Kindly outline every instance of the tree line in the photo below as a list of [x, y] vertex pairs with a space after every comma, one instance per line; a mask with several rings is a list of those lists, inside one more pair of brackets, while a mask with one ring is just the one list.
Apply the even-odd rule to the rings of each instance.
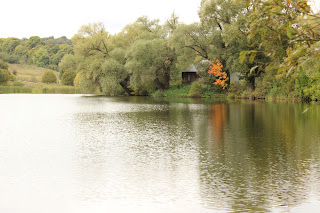
[[[131, 95], [148, 95], [158, 90], [162, 92], [172, 85], [181, 83], [181, 70], [185, 70], [191, 65], [196, 64], [199, 72], [198, 84], [202, 87], [210, 88], [216, 92], [228, 91], [237, 95], [258, 97], [297, 97], [305, 99], [320, 99], [320, 15], [312, 11], [306, 0], [202, 0], [198, 13], [201, 21], [191, 24], [183, 24], [175, 14], [162, 23], [158, 20], [152, 20], [144, 16], [129, 24], [116, 34], [111, 34], [107, 31], [102, 23], [95, 23], [82, 26], [77, 33], [70, 40], [65, 37], [57, 38], [41, 38], [34, 36], [27, 39], [6, 38], [0, 40], [0, 59], [12, 63], [24, 63], [51, 68], [69, 77], [70, 81], [87, 92], [98, 92], [108, 95], [126, 94]], [[210, 66], [218, 59], [221, 64], [222, 70], [229, 79], [231, 73], [239, 73], [241, 83], [219, 85], [216, 80], [220, 79], [210, 73]]]

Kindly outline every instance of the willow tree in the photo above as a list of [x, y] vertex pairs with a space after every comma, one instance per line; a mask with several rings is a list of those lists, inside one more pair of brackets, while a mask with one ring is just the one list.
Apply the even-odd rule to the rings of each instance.
[[[124, 91], [130, 95], [130, 89], [128, 89], [128, 75], [124, 68], [124, 53], [118, 54], [114, 54], [117, 52], [116, 47], [111, 41], [111, 36], [105, 29], [103, 23], [96, 23], [82, 26], [77, 34], [73, 38], [75, 56], [82, 59], [77, 67], [78, 75], [77, 79], [82, 87], [86, 90], [93, 92], [96, 90], [108, 95], [115, 95], [115, 88], [122, 87]], [[71, 61], [75, 57], [65, 56], [70, 58]], [[66, 63], [63, 59], [62, 62]]]
[[126, 67], [132, 75], [130, 81], [133, 86], [143, 93], [148, 92], [153, 89], [153, 85], [162, 92], [169, 87], [170, 79], [170, 73], [173, 62], [175, 58], [174, 52], [169, 48], [165, 39], [156, 38], [151, 40], [137, 40], [132, 46], [129, 50], [127, 54], [128, 61]]
[[157, 20], [150, 20], [145, 17], [137, 19], [138, 26], [144, 31], [135, 39], [135, 41], [127, 51], [126, 55], [127, 61], [125, 67], [131, 75], [130, 78], [130, 82], [139, 94], [145, 94], [155, 89], [163, 91], [169, 87], [170, 81], [176, 75], [175, 62], [177, 57], [175, 48], [167, 41], [172, 31], [160, 25]]

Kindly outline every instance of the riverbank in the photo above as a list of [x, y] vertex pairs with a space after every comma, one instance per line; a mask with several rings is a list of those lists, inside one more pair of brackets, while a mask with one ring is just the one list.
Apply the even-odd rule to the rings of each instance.
[[215, 88], [210, 86], [211, 87], [204, 87], [197, 83], [191, 85], [189, 84], [175, 84], [171, 85], [168, 89], [162, 92], [158, 90], [151, 94], [150, 96], [155, 97], [167, 97], [172, 98], [170, 97], [183, 98], [211, 98], [228, 99], [228, 94], [225, 92], [220, 92], [222, 93], [217, 92]]
[[[317, 99], [303, 99], [294, 94], [286, 95], [281, 93], [277, 93], [273, 92], [266, 95], [259, 93], [259, 91], [255, 91], [235, 89], [235, 86], [230, 87], [228, 90], [222, 91], [218, 91], [216, 87], [208, 86], [202, 86], [197, 83], [191, 85], [189, 84], [175, 84], [171, 85], [168, 89], [162, 92], [158, 90], [148, 95], [152, 97], [177, 98], [202, 98], [207, 99], [230, 100], [256, 100], [279, 101], [288, 101], [301, 102], [320, 101]], [[79, 88], [72, 86], [66, 86], [58, 84], [50, 84], [26, 82], [27, 83], [12, 82], [5, 86], [0, 86], [0, 94], [11, 93], [20, 93], [43, 94], [83, 94], [83, 91]], [[100, 92], [94, 95], [102, 95]]]
[[227, 91], [219, 91], [214, 87], [204, 87], [198, 84], [187, 85], [183, 84], [175, 84], [177, 85], [172, 85], [166, 90], [162, 92], [158, 91], [154, 92], [150, 96], [154, 97], [177, 98], [202, 98], [209, 99], [232, 100], [255, 100], [278, 101], [288, 101], [301, 102], [320, 101], [317, 99], [304, 99], [300, 98], [296, 95], [293, 94], [287, 95], [280, 93], [276, 93], [272, 92], [267, 94], [262, 94], [258, 91], [242, 90], [238, 87], [234, 86], [230, 87]]
[[22, 93], [41, 94], [82, 94], [82, 92], [78, 88], [71, 86], [66, 86], [48, 85], [38, 85], [33, 87], [21, 86], [0, 86], [0, 94], [18, 93]]

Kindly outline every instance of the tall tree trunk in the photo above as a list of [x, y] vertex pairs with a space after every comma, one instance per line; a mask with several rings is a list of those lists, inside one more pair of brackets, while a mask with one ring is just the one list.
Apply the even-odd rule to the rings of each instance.
[[251, 77], [250, 79], [249, 77], [249, 85], [252, 90], [255, 90], [255, 77]]
[[166, 89], [166, 86], [161, 82], [160, 82], [159, 78], [156, 78], [154, 81], [154, 82], [159, 90], [162, 92]]
[[129, 86], [128, 83], [130, 78], [128, 75], [127, 78], [126, 78], [122, 81], [120, 83], [121, 86], [124, 90], [129, 96], [133, 96], [133, 92], [135, 92], [127, 86]]
[[164, 87], [164, 89], [168, 89], [170, 84], [170, 68], [166, 68], [165, 70], [164, 83], [163, 81]]

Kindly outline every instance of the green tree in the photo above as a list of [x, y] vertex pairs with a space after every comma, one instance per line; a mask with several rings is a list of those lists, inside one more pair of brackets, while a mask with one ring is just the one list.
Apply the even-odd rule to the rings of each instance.
[[3, 69], [0, 69], [0, 85], [3, 85], [7, 83], [9, 78], [8, 71]]
[[87, 57], [92, 56], [103, 58], [107, 57], [109, 53], [109, 47], [108, 40], [110, 36], [110, 35], [105, 29], [104, 25], [101, 23], [95, 23], [91, 24], [82, 26], [78, 32], [72, 39], [73, 42], [75, 46], [74, 47], [75, 51], [79, 54], [83, 55]]
[[28, 52], [28, 48], [24, 45], [21, 44], [19, 45], [15, 48], [14, 54], [19, 57], [21, 58], [22, 56], [27, 55]]
[[50, 57], [50, 64], [54, 65], [58, 67], [64, 55], [68, 54], [72, 54], [74, 53], [73, 51], [73, 47], [70, 45], [66, 44], [62, 44], [58, 46], [58, 50], [55, 54], [51, 54]]
[[[211, 84], [211, 81], [203, 79], [209, 79], [209, 75], [207, 71], [209, 67], [209, 63], [205, 64], [208, 65], [204, 67], [205, 63], [198, 63], [204, 60], [210, 61], [214, 56], [211, 54], [214, 53], [214, 47], [211, 42], [212, 40], [210, 32], [198, 23], [194, 23], [189, 25], [183, 24], [179, 24], [169, 38], [168, 42], [169, 42], [171, 47], [175, 49], [177, 55], [176, 66], [178, 70], [184, 70], [188, 69], [192, 65], [198, 64], [201, 66], [197, 66], [198, 74], [201, 78], [202, 83]], [[180, 81], [181, 83], [181, 76], [179, 76]]]
[[132, 85], [143, 93], [148, 92], [153, 89], [154, 84], [159, 90], [163, 91], [169, 87], [171, 70], [175, 59], [176, 59], [175, 52], [169, 47], [168, 43], [165, 39], [159, 38], [154, 39], [150, 40], [138, 39], [130, 48], [127, 53], [126, 57], [128, 60], [126, 64], [126, 67], [131, 74], [130, 81]]
[[35, 47], [39, 44], [41, 44], [41, 38], [38, 36], [31, 36], [28, 40], [26, 44], [29, 50], [30, 50]]
[[3, 85], [7, 83], [9, 79], [8, 64], [2, 60], [0, 58], [0, 85]]
[[74, 71], [78, 70], [78, 65], [81, 63], [82, 59], [83, 58], [78, 55], [69, 54], [65, 54], [62, 58], [59, 64], [58, 65], [60, 72], [60, 76], [62, 76], [65, 71], [68, 70], [74, 70]]
[[57, 82], [57, 78], [53, 71], [49, 70], [51, 71], [47, 71], [43, 74], [42, 78], [42, 82], [45, 83], [55, 83]]
[[[121, 47], [117, 47], [117, 44], [112, 43], [111, 35], [106, 31], [102, 23], [96, 23], [82, 26], [78, 33], [72, 39], [74, 46], [74, 56], [66, 55], [61, 61], [59, 65], [61, 70], [66, 69], [66, 67], [75, 65], [73, 62], [76, 57], [80, 59], [76, 69], [79, 74], [77, 78], [81, 88], [92, 92], [96, 90], [106, 94], [114, 95], [114, 89], [107, 89], [108, 85], [113, 88], [120, 86], [130, 95], [132, 91], [130, 89], [128, 84], [129, 80], [128, 74], [124, 68], [124, 64], [126, 63], [125, 52]], [[115, 70], [119, 71], [116, 81], [111, 82], [119, 85], [116, 86], [111, 84], [109, 79], [114, 78]]]
[[11, 38], [13, 37], [5, 39], [3, 43], [2, 44], [2, 51], [9, 54], [13, 54], [15, 50], [16, 47], [20, 44], [20, 40], [16, 38]]
[[101, 67], [102, 71], [102, 75], [100, 79], [100, 84], [102, 88], [102, 92], [105, 94], [113, 96], [116, 95], [119, 89], [122, 79], [124, 79], [126, 72], [123, 65], [116, 60], [112, 58], [108, 58], [110, 59], [105, 60], [102, 65]]
[[[320, 58], [318, 51], [320, 36], [320, 17], [313, 13], [306, 1], [302, 0], [289, 1], [285, 0], [247, 1], [251, 6], [252, 10], [251, 14], [247, 17], [248, 29], [248, 39], [251, 49], [242, 52], [241, 59], [245, 59], [255, 65], [250, 69], [250, 73], [262, 72], [269, 72], [278, 78], [267, 78], [272, 81], [263, 83], [265, 84], [273, 82], [275, 87], [285, 88], [291, 88], [287, 93], [293, 92], [295, 79], [302, 74], [301, 80], [305, 77], [305, 72], [320, 71]], [[285, 78], [292, 78], [292, 80]]]
[[139, 33], [134, 39], [134, 41], [126, 51], [126, 59], [127, 59], [125, 67], [130, 75], [130, 83], [135, 89], [138, 94], [146, 94], [156, 89], [163, 91], [168, 88], [171, 80], [177, 79], [178, 73], [177, 67], [175, 66], [177, 58], [176, 49], [167, 39], [171, 36], [177, 25], [177, 17], [173, 16], [165, 25], [159, 25], [159, 20], [150, 20], [146, 17], [142, 17], [138, 18], [134, 25]]
[[67, 70], [67, 71], [63, 73], [61, 80], [63, 85], [67, 85], [72, 86], [74, 85], [74, 80], [76, 76], [76, 72], [73, 70]]
[[37, 65], [38, 66], [42, 67], [46, 67], [46, 65], [49, 65], [49, 59], [50, 57], [48, 52], [48, 48], [46, 46], [42, 46], [36, 50], [33, 54], [32, 59], [32, 63]]
[[7, 63], [4, 61], [0, 59], [0, 69], [8, 70], [8, 66], [9, 67]]

